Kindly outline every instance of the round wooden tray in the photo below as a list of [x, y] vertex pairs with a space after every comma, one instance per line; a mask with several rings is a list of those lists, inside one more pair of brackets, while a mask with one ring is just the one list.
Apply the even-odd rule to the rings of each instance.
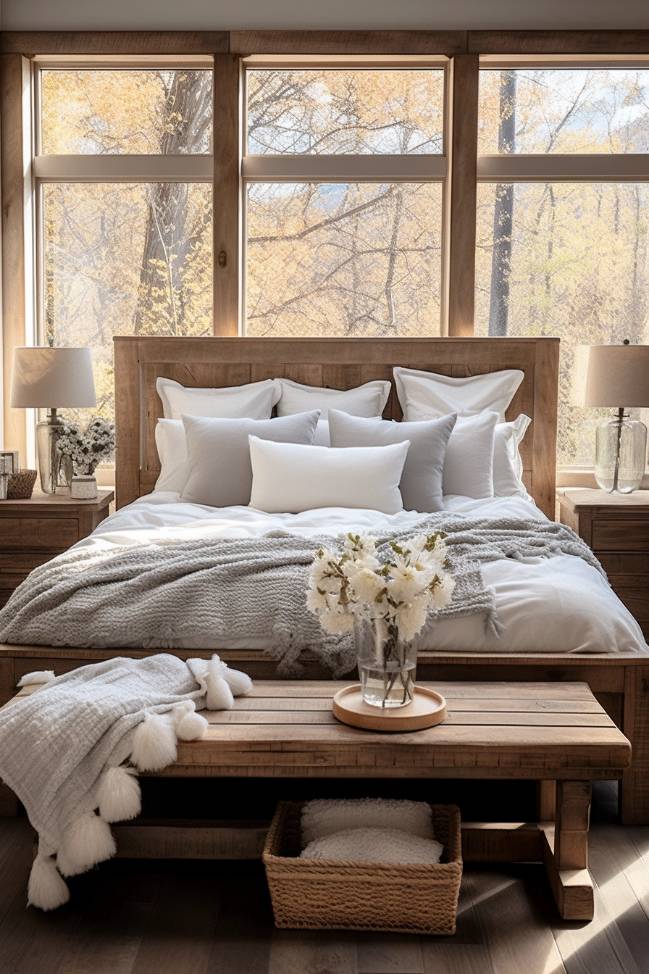
[[384, 710], [364, 703], [362, 699], [360, 683], [340, 689], [334, 696], [332, 707], [334, 716], [343, 723], [362, 729], [389, 732], [399, 732], [412, 731], [431, 727], [444, 721], [447, 713], [445, 697], [433, 690], [419, 685], [415, 686], [414, 699], [409, 705]]

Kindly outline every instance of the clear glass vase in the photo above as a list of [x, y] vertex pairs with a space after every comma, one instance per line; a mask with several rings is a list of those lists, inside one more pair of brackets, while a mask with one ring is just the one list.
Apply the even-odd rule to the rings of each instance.
[[399, 636], [397, 626], [388, 626], [381, 621], [373, 622], [357, 620], [354, 629], [359, 671], [363, 700], [367, 704], [384, 709], [406, 706], [413, 700], [416, 676], [417, 651], [413, 642], [406, 643]]
[[645, 468], [647, 441], [647, 428], [641, 421], [631, 418], [621, 410], [618, 415], [601, 420], [597, 426], [596, 435], [595, 477], [600, 488], [609, 492], [631, 493], [640, 486]]

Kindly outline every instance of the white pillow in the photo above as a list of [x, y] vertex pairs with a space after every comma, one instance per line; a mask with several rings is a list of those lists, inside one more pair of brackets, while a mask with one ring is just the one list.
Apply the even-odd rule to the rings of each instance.
[[434, 418], [454, 412], [461, 416], [472, 415], [486, 410], [495, 411], [500, 422], [505, 421], [505, 412], [524, 377], [524, 372], [514, 369], [463, 377], [457, 377], [398, 367], [393, 370], [397, 393], [403, 412], [405, 420], [410, 421]]
[[483, 412], [475, 416], [458, 418], [448, 442], [444, 467], [443, 482], [444, 495], [452, 494], [475, 498], [485, 498], [494, 496], [493, 469], [495, 432], [498, 416], [496, 412]]
[[186, 435], [189, 474], [181, 495], [181, 500], [220, 508], [238, 505], [248, 505], [251, 497], [252, 475], [248, 437], [251, 433], [257, 438], [295, 444], [312, 444], [320, 412], [316, 411], [265, 420], [242, 418], [182, 417]]
[[238, 386], [219, 388], [197, 388], [185, 387], [176, 381], [158, 376], [156, 383], [156, 390], [162, 402], [164, 418], [181, 420], [182, 415], [203, 416], [217, 418], [235, 418], [270, 419], [273, 407], [280, 397], [280, 389], [275, 380], [270, 379]]
[[404, 509], [422, 512], [435, 512], [443, 509], [443, 490], [442, 483], [445, 457], [448, 441], [456, 421], [455, 414], [424, 421], [399, 423], [388, 420], [354, 417], [341, 411], [332, 409], [329, 413], [329, 424], [332, 448], [352, 448], [384, 445], [409, 440], [410, 445], [400, 484]]
[[328, 408], [334, 408], [352, 415], [369, 418], [381, 415], [390, 393], [391, 385], [389, 381], [376, 380], [352, 389], [341, 390], [305, 385], [286, 379], [276, 379], [282, 391], [277, 407], [277, 415], [282, 416], [315, 409], [320, 409], [322, 419], [326, 420]]
[[404, 509], [399, 486], [410, 442], [406, 441], [386, 446], [353, 448], [331, 448], [270, 442], [251, 435], [249, 439], [253, 476], [250, 506], [269, 513], [295, 513], [323, 507], [338, 507], [376, 510], [388, 514], [394, 514]]
[[517, 495], [528, 497], [528, 492], [522, 480], [523, 468], [523, 462], [519, 451], [519, 447], [531, 422], [531, 418], [521, 413], [515, 421], [497, 424], [495, 430], [493, 475], [494, 487], [494, 495], [499, 496], [506, 496]]
[[187, 481], [189, 474], [189, 467], [185, 429], [182, 420], [158, 419], [155, 430], [155, 441], [161, 469], [154, 488], [155, 491], [170, 491], [181, 493]]

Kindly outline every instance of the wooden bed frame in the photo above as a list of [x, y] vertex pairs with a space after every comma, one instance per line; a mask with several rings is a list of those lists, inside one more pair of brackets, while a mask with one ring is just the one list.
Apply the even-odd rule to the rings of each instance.
[[[152, 490], [159, 468], [153, 433], [162, 408], [154, 387], [157, 376], [172, 378], [188, 386], [223, 387], [274, 377], [284, 377], [308, 384], [346, 389], [374, 379], [392, 379], [392, 367], [400, 365], [462, 376], [518, 367], [525, 377], [508, 411], [508, 419], [524, 412], [533, 420], [522, 447], [525, 484], [540, 508], [553, 519], [555, 512], [555, 460], [559, 340], [550, 338], [302, 339], [116, 337], [115, 342], [115, 371], [117, 418], [117, 504], [119, 508]], [[554, 654], [442, 654], [432, 651], [421, 653], [419, 672], [422, 679], [457, 680], [587, 682], [608, 713], [633, 744], [633, 762], [621, 781], [620, 808], [624, 824], [649, 824], [649, 657], [602, 654], [597, 656]], [[127, 650], [60, 649], [56, 647], [0, 645], [0, 704], [12, 697], [19, 676], [34, 669], [54, 669], [58, 673], [116, 655], [145, 656], [149, 653]], [[276, 665], [257, 651], [237, 650], [220, 654], [231, 665], [239, 665], [258, 678], [272, 678]], [[402, 418], [394, 388], [383, 414], [388, 418]], [[305, 678], [326, 676], [313, 660], [307, 660]], [[209, 655], [209, 651], [177, 652], [181, 656]]]

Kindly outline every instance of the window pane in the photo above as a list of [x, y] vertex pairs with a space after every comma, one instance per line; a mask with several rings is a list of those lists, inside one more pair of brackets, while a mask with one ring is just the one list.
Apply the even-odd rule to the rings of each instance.
[[47, 184], [43, 186], [43, 287], [45, 340], [56, 345], [90, 345], [93, 351], [98, 402], [97, 412], [110, 417], [113, 413], [113, 334], [199, 335], [212, 333], [212, 278], [211, 187], [201, 184]]
[[438, 154], [443, 152], [443, 108], [444, 74], [440, 69], [380, 70], [355, 69], [263, 70], [247, 71], [247, 109], [248, 153], [256, 154]]
[[503, 153], [643, 153], [649, 151], [649, 70], [625, 69], [588, 69], [511, 70], [481, 70], [480, 78], [479, 152], [485, 154]]
[[170, 154], [209, 153], [211, 144], [212, 102], [212, 72], [208, 70], [109, 70], [56, 70], [41, 71], [41, 151], [45, 154]]
[[246, 330], [248, 335], [329, 336], [395, 336], [440, 334], [440, 307], [442, 191], [441, 184], [372, 184], [257, 183], [248, 187], [247, 223]]
[[537, 184], [479, 185], [476, 285], [476, 335], [559, 336], [561, 340], [558, 458], [560, 465], [593, 465], [595, 410], [570, 406], [574, 349], [577, 344], [619, 343], [625, 338], [642, 343], [649, 343], [649, 186], [645, 184]]

